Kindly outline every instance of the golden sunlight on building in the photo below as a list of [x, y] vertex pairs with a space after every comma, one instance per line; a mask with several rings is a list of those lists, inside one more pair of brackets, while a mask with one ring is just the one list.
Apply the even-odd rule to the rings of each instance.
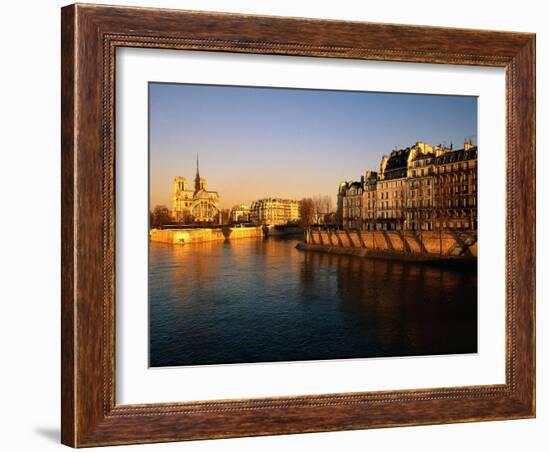
[[340, 226], [348, 229], [371, 230], [447, 230], [452, 229], [477, 230], [477, 147], [468, 140], [464, 144], [464, 149], [453, 151], [452, 147], [432, 146], [423, 142], [417, 142], [414, 146], [392, 151], [389, 156], [383, 156], [378, 173], [369, 171], [357, 181], [339, 183], [337, 214]]
[[242, 223], [248, 223], [250, 220], [250, 207], [244, 204], [239, 204], [241, 205], [236, 205], [231, 208], [230, 213], [230, 220], [233, 224]]
[[252, 202], [250, 209], [250, 221], [259, 225], [281, 225], [298, 221], [300, 217], [299, 212], [299, 205], [298, 201], [294, 200], [275, 198], [266, 198]]
[[221, 211], [218, 192], [208, 190], [206, 178], [200, 178], [198, 155], [197, 160], [196, 174], [194, 182], [194, 188], [190, 190], [186, 177], [177, 176], [174, 180], [173, 186], [172, 209], [172, 217], [174, 221], [181, 223], [221, 223]]

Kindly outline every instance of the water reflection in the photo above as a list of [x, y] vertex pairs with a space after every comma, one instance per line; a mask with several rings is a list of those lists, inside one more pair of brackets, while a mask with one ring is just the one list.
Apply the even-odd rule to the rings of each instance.
[[213, 242], [176, 247], [151, 243], [149, 280], [150, 290], [150, 362], [152, 366], [280, 361], [465, 353], [477, 352], [477, 283], [475, 272], [414, 264], [299, 251], [294, 248], [298, 240], [281, 238], [235, 240], [230, 242]]

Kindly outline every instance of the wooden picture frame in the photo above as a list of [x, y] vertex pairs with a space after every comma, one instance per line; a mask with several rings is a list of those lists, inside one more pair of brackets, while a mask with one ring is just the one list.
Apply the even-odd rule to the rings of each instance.
[[[491, 420], [528, 418], [535, 417], [535, 34], [226, 14], [76, 4], [62, 8], [62, 431], [62, 443], [75, 447], [187, 440]], [[338, 58], [501, 67], [506, 69], [506, 187], [506, 384], [498, 385], [319, 395], [309, 396], [119, 406], [115, 402], [115, 126], [114, 122], [115, 50], [119, 47], [139, 47]]]

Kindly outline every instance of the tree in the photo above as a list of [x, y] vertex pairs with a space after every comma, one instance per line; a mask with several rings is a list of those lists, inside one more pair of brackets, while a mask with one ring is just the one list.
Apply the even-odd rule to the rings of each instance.
[[338, 217], [336, 213], [334, 212], [330, 212], [323, 215], [322, 219], [325, 225], [331, 225], [335, 226], [339, 224], [338, 221]]
[[150, 214], [150, 227], [153, 228], [160, 227], [167, 224], [171, 224], [172, 220], [169, 209], [163, 205], [157, 205]]
[[318, 195], [313, 197], [313, 201], [318, 214], [320, 215], [329, 213], [333, 211], [333, 206], [332, 197], [329, 195]]
[[184, 211], [182, 214], [181, 219], [181, 223], [184, 225], [192, 225], [194, 222], [194, 216], [188, 211]]
[[316, 212], [314, 201], [310, 198], [303, 198], [299, 203], [299, 214], [300, 218], [299, 223], [304, 228], [314, 223], [315, 216]]
[[227, 225], [231, 223], [231, 210], [226, 208], [221, 210], [221, 224], [223, 225]]
[[316, 222], [325, 222], [325, 218], [328, 214], [332, 213], [333, 209], [332, 197], [329, 195], [318, 195], [312, 198], [315, 209]]

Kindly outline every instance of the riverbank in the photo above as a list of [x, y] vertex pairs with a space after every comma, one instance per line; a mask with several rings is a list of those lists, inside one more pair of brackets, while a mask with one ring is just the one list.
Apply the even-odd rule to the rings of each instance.
[[420, 232], [410, 231], [349, 231], [307, 230], [306, 235], [306, 241], [298, 244], [297, 249], [304, 251], [313, 251], [362, 257], [429, 263], [471, 265], [477, 261], [477, 233], [470, 231], [424, 231]]
[[304, 236], [304, 229], [300, 227], [296, 226], [278, 225], [273, 225], [269, 226], [264, 226], [264, 235], [270, 237], [293, 236]]
[[150, 232], [150, 239], [152, 242], [182, 245], [188, 243], [197, 243], [228, 240], [252, 237], [263, 237], [263, 231], [261, 226], [253, 226], [251, 227], [230, 227], [208, 228], [193, 228], [171, 229], [152, 229]]

